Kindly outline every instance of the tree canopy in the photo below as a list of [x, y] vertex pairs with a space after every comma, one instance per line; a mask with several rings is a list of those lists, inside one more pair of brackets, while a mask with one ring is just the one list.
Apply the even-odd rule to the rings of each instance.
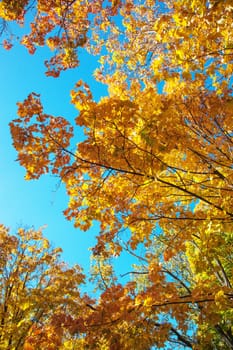
[[[82, 314], [73, 315], [72, 321], [78, 340], [78, 349], [129, 349], [141, 350], [173, 346], [195, 349], [233, 349], [233, 277], [233, 232], [233, 195], [233, 120], [232, 116], [233, 98], [232, 93], [233, 51], [233, 4], [231, 0], [121, 1], [40, 1], [35, 2], [1, 1], [0, 8], [3, 26], [10, 21], [31, 21], [31, 32], [20, 39], [32, 54], [37, 46], [48, 46], [55, 54], [46, 61], [47, 75], [58, 77], [62, 70], [77, 67], [80, 47], [100, 56], [100, 66], [94, 73], [95, 79], [107, 85], [109, 94], [98, 101], [93, 100], [91, 87], [79, 80], [71, 92], [71, 101], [78, 112], [77, 119], [71, 120], [46, 114], [38, 94], [33, 92], [18, 104], [18, 117], [10, 123], [13, 142], [20, 164], [26, 168], [26, 180], [37, 179], [45, 173], [56, 174], [65, 185], [69, 202], [64, 214], [77, 227], [87, 231], [95, 220], [99, 221], [100, 227], [96, 246], [92, 248], [94, 263], [92, 274], [98, 288], [99, 298], [85, 303]], [[134, 266], [126, 266], [125, 276], [131, 277], [128, 283], [116, 276], [114, 268], [121, 255], [134, 257]], [[77, 143], [74, 150], [74, 129], [76, 125], [83, 127], [86, 140]], [[13, 44], [15, 38], [9, 37], [2, 42], [7, 49]]]
[[79, 290], [79, 285], [84, 282], [84, 277], [79, 266], [68, 267], [59, 257], [62, 250], [59, 248], [52, 248], [47, 239], [43, 237], [41, 230], [37, 231], [30, 229], [19, 229], [16, 235], [10, 235], [8, 229], [2, 225], [0, 229], [0, 277], [1, 275], [0, 298], [0, 348], [5, 350], [34, 349], [58, 349], [64, 341], [69, 341], [70, 336], [70, 324], [74, 315], [77, 316], [83, 304]]

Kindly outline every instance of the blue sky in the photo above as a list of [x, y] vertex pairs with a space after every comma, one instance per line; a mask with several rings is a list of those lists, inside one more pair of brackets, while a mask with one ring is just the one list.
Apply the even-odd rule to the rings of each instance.
[[[24, 181], [25, 171], [16, 160], [17, 155], [13, 147], [8, 124], [16, 115], [17, 108], [16, 101], [22, 101], [32, 91], [40, 94], [44, 107], [45, 113], [63, 116], [71, 120], [76, 117], [77, 111], [70, 102], [70, 91], [78, 80], [82, 79], [90, 84], [96, 100], [107, 93], [106, 87], [95, 82], [92, 76], [93, 71], [97, 64], [97, 58], [90, 57], [83, 51], [79, 52], [81, 65], [77, 69], [64, 72], [56, 79], [45, 76], [44, 60], [49, 57], [47, 49], [41, 48], [33, 55], [29, 55], [26, 49], [17, 44], [9, 52], [1, 48], [0, 65], [1, 86], [0, 101], [0, 159], [0, 201], [1, 215], [0, 222], [11, 228], [13, 233], [20, 226], [33, 226], [37, 228], [47, 225], [44, 233], [54, 245], [62, 247], [64, 253], [63, 258], [71, 264], [78, 263], [87, 270], [89, 266], [89, 254], [88, 247], [94, 244], [98, 229], [97, 225], [87, 233], [74, 228], [72, 224], [65, 219], [62, 212], [66, 207], [68, 200], [63, 186], [59, 186], [59, 180], [47, 174], [38, 180], [30, 181]], [[77, 141], [83, 137], [81, 133], [77, 136]]]

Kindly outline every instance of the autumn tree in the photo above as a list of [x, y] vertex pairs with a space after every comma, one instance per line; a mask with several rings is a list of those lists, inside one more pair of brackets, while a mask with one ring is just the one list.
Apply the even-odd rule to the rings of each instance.
[[30, 229], [19, 229], [16, 235], [11, 235], [6, 227], [1, 224], [0, 231], [0, 274], [1, 278], [0, 295], [0, 349], [9, 350], [58, 349], [62, 349], [65, 343], [72, 340], [72, 336], [69, 332], [69, 328], [73, 315], [77, 316], [84, 304], [81, 300], [79, 289], [79, 285], [84, 282], [84, 276], [81, 272], [79, 266], [68, 267], [60, 258], [61, 248], [52, 248], [47, 239], [43, 237], [41, 230], [37, 231]]
[[[88, 33], [87, 50], [103, 49], [100, 67], [95, 73], [96, 79], [108, 85], [110, 95], [95, 102], [89, 87], [80, 81], [71, 92], [71, 100], [79, 113], [74, 123], [84, 128], [86, 139], [77, 143], [76, 151], [69, 147], [73, 134], [73, 123], [61, 117], [55, 117], [45, 113], [38, 94], [32, 93], [22, 102], [18, 102], [18, 118], [11, 123], [11, 132], [20, 163], [27, 169], [26, 179], [38, 179], [42, 174], [50, 172], [60, 177], [66, 187], [70, 202], [64, 213], [68, 220], [73, 220], [75, 226], [87, 231], [94, 220], [100, 221], [100, 231], [93, 252], [94, 260], [93, 273], [101, 292], [99, 300], [90, 304], [89, 312], [76, 317], [73, 328], [82, 326], [83, 349], [148, 349], [154, 347], [162, 348], [168, 344], [195, 349], [233, 349], [233, 345], [232, 232], [232, 193], [233, 185], [232, 154], [233, 150], [232, 85], [233, 57], [231, 38], [233, 34], [232, 1], [177, 0], [136, 2], [128, 0], [114, 3], [109, 7], [95, 1], [93, 16], [86, 28]], [[65, 32], [76, 28], [81, 3], [73, 0], [69, 5], [69, 18]], [[121, 281], [114, 271], [118, 259], [127, 254], [135, 259], [135, 265], [127, 267]], [[49, 3], [49, 11], [58, 11], [55, 3]], [[123, 281], [128, 275], [131, 279], [128, 283]], [[75, 43], [74, 37], [69, 34], [69, 40]], [[45, 35], [51, 32], [43, 26]], [[67, 65], [59, 61], [63, 70]], [[40, 33], [36, 25], [34, 33]]]

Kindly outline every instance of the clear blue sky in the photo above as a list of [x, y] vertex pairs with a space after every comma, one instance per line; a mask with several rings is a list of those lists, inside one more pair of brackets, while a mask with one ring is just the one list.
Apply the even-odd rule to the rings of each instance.
[[[13, 147], [8, 124], [16, 115], [17, 107], [15, 102], [24, 100], [31, 91], [41, 94], [45, 114], [60, 115], [72, 120], [78, 113], [70, 102], [70, 91], [78, 80], [82, 79], [91, 85], [96, 100], [107, 93], [106, 87], [95, 82], [92, 77], [93, 71], [97, 64], [97, 58], [90, 57], [83, 50], [80, 54], [81, 65], [77, 69], [64, 72], [56, 79], [45, 76], [44, 61], [48, 54], [46, 49], [41, 48], [33, 55], [29, 55], [25, 48], [17, 45], [8, 52], [1, 48], [0, 65], [1, 86], [0, 97], [0, 180], [0, 209], [0, 222], [11, 228], [13, 233], [18, 226], [33, 226], [37, 228], [47, 225], [44, 233], [54, 245], [62, 247], [64, 253], [63, 258], [71, 264], [78, 263], [87, 270], [89, 266], [89, 256], [88, 247], [94, 244], [98, 230], [97, 226], [88, 232], [82, 232], [73, 228], [73, 224], [65, 219], [62, 212], [66, 207], [68, 200], [63, 187], [58, 185], [58, 180], [50, 175], [46, 175], [35, 181], [24, 181], [25, 171], [16, 160], [17, 156]], [[77, 136], [77, 141], [82, 135]]]

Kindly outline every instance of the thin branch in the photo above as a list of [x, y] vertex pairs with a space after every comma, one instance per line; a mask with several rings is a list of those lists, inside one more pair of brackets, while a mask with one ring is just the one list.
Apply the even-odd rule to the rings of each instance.
[[225, 283], [227, 287], [232, 288], [230, 281], [221, 262], [219, 258], [217, 256], [216, 261], [217, 262], [219, 267], [220, 267], [223, 277]]
[[175, 334], [177, 337], [177, 339], [187, 346], [192, 349], [193, 347], [193, 345], [191, 341], [185, 336], [184, 336], [177, 331], [174, 327], [171, 327], [171, 332]]

